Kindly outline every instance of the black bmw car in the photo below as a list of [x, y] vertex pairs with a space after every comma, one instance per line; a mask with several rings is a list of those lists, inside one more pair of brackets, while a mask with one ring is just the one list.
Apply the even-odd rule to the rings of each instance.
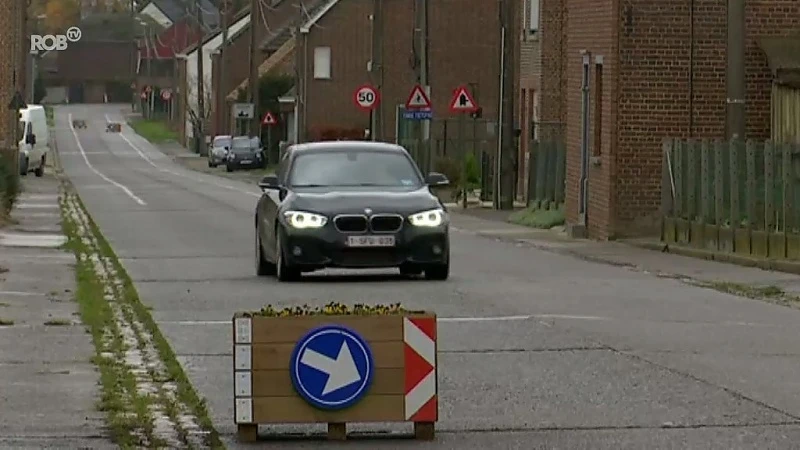
[[302, 273], [330, 267], [349, 268], [379, 268], [398, 267], [401, 273], [407, 275], [424, 274], [427, 279], [444, 280], [449, 276], [450, 253], [449, 244], [449, 218], [446, 209], [431, 189], [448, 185], [449, 181], [443, 174], [431, 173], [425, 178], [406, 150], [399, 145], [359, 141], [338, 141], [300, 144], [289, 147], [283, 156], [276, 175], [264, 177], [259, 184], [263, 192], [255, 211], [255, 262], [258, 275], [276, 275], [281, 282], [298, 279]]

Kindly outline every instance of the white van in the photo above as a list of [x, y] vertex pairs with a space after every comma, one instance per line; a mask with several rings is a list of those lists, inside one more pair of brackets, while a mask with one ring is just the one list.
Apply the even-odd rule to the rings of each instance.
[[49, 130], [45, 110], [42, 105], [29, 105], [24, 109], [20, 110], [20, 120], [19, 120], [22, 138], [19, 143], [19, 162], [20, 174], [24, 176], [32, 171], [37, 177], [41, 177], [44, 173], [47, 155], [49, 150]]

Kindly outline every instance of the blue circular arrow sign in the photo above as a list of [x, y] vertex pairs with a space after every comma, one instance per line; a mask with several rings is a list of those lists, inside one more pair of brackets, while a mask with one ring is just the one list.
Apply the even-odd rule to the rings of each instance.
[[320, 409], [333, 410], [346, 408], [356, 403], [367, 393], [372, 381], [374, 370], [373, 356], [367, 342], [354, 331], [338, 325], [329, 325], [313, 329], [297, 342], [290, 359], [290, 375], [294, 386], [299, 395], [312, 405]]

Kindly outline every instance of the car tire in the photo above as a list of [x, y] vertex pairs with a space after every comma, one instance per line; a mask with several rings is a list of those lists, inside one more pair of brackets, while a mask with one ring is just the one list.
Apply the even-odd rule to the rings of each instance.
[[20, 169], [20, 175], [23, 176], [27, 176], [29, 171], [29, 159], [25, 157], [24, 163], [22, 163], [22, 165]]
[[40, 161], [40, 165], [34, 170], [35, 177], [41, 177], [45, 174], [44, 173], [46, 162], [46, 157], [44, 156], [43, 155]]
[[440, 281], [447, 280], [449, 276], [449, 260], [448, 262], [427, 267], [425, 270], [425, 278], [428, 280], [436, 280]]
[[280, 242], [281, 240], [278, 232], [276, 234], [276, 276], [279, 281], [286, 282], [297, 281], [301, 276], [301, 272], [297, 269], [289, 265], [283, 255], [283, 249]]
[[276, 265], [268, 261], [264, 258], [263, 249], [261, 242], [258, 226], [255, 229], [255, 262], [256, 272], [258, 276], [263, 276], [274, 275], [276, 271]]
[[209, 159], [208, 163], [208, 167], [213, 169], [214, 165]]
[[226, 164], [226, 171], [229, 172], [233, 172], [234, 170], [232, 166], [230, 164]]
[[399, 267], [400, 274], [403, 276], [416, 276], [421, 275], [423, 271], [421, 267], [415, 265], [409, 264], [404, 264]]

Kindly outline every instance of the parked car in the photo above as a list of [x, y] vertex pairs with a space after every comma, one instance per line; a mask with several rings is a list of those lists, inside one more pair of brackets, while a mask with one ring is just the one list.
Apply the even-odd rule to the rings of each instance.
[[32, 170], [37, 177], [43, 176], [46, 163], [46, 158], [50, 148], [49, 130], [45, 111], [43, 105], [30, 105], [19, 111], [19, 123], [22, 139], [18, 142], [19, 152], [19, 163], [20, 175], [25, 176]]
[[260, 140], [258, 137], [239, 136], [232, 138], [231, 147], [226, 158], [226, 169], [229, 173], [241, 168], [262, 168], [265, 166], [263, 152], [260, 145]]
[[228, 153], [232, 144], [232, 137], [228, 135], [219, 135], [215, 136], [211, 144], [211, 147], [208, 153], [208, 167], [214, 168], [226, 162]]

